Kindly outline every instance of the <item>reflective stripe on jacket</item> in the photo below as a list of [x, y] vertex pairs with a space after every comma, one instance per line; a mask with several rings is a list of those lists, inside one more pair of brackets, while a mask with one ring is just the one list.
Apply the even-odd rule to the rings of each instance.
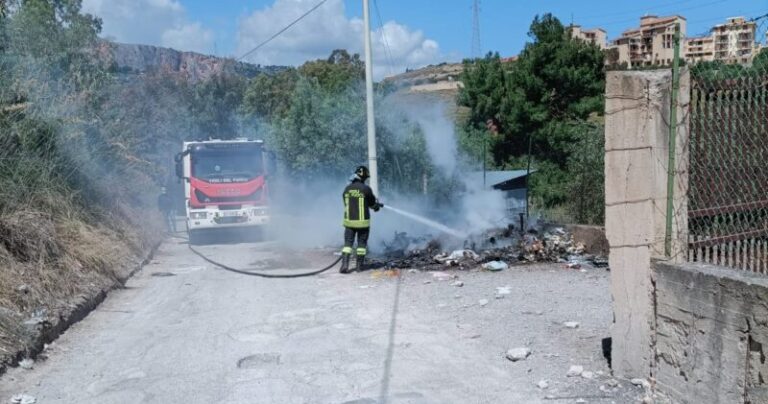
[[345, 188], [343, 195], [344, 211], [344, 215], [343, 226], [351, 228], [366, 228], [370, 227], [370, 209], [376, 202], [376, 198], [371, 189], [366, 184], [359, 180], [355, 180]]

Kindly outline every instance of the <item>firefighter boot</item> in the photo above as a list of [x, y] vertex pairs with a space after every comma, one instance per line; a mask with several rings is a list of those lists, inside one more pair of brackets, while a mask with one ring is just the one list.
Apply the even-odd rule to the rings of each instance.
[[356, 260], [356, 267], [355, 271], [358, 272], [362, 272], [365, 260], [365, 255], [357, 255]]
[[350, 260], [350, 254], [344, 253], [342, 255], [340, 273], [344, 274], [348, 274], [350, 272], [349, 268]]

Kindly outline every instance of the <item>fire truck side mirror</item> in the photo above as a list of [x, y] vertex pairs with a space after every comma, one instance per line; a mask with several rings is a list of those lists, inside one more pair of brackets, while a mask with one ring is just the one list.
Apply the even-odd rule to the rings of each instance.
[[174, 158], [175, 164], [175, 173], [179, 180], [184, 179], [183, 164], [183, 155], [182, 153], [178, 153]]

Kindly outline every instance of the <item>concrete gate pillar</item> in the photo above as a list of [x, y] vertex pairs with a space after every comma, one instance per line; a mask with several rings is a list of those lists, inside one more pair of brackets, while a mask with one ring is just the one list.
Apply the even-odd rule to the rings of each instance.
[[[614, 315], [612, 330], [612, 366], [616, 376], [652, 378], [654, 374], [655, 317], [654, 274], [651, 265], [651, 258], [663, 257], [666, 225], [668, 164], [672, 78], [671, 70], [648, 71], [616, 71], [608, 73], [606, 79], [605, 126], [605, 229], [610, 248], [611, 287]], [[676, 174], [674, 188], [674, 208], [672, 260], [684, 261], [686, 252], [687, 215], [686, 204], [688, 153], [688, 123], [687, 114], [690, 95], [690, 80], [686, 69], [681, 69], [680, 86], [677, 108]]]

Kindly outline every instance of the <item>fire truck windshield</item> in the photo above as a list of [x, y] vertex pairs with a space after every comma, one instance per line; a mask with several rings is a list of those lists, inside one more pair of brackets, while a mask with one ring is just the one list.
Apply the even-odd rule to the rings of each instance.
[[262, 158], [260, 150], [235, 150], [229, 149], [227, 150], [199, 150], [195, 151], [191, 154], [192, 176], [210, 183], [237, 183], [250, 181], [263, 174], [263, 169]]

